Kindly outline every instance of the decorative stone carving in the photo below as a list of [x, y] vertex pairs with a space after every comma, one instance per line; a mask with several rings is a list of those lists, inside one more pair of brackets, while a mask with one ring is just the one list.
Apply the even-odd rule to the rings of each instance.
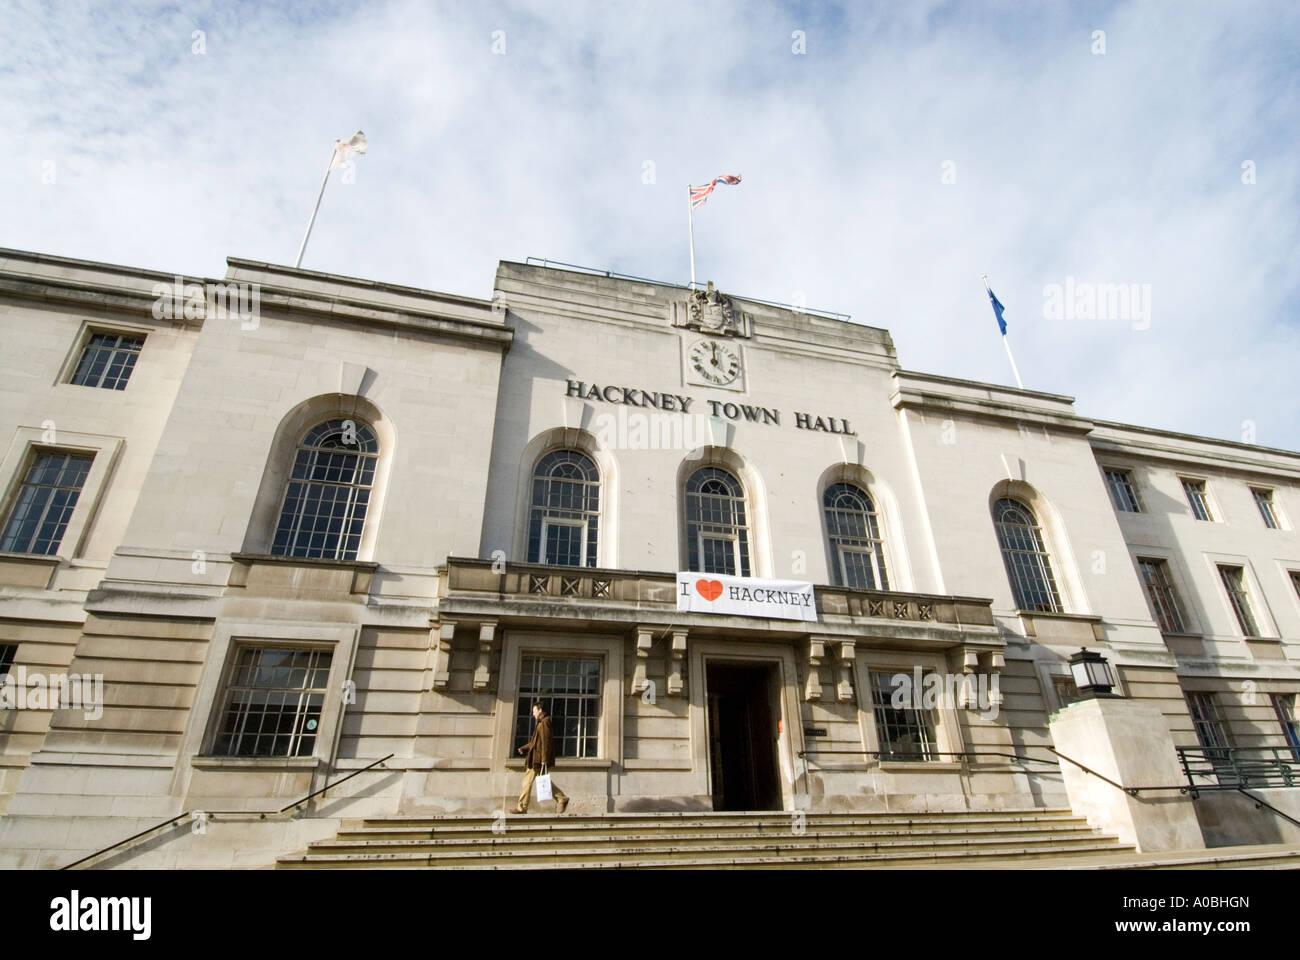
[[729, 298], [719, 293], [710, 281], [705, 290], [692, 290], [685, 301], [679, 301], [672, 304], [672, 322], [675, 327], [686, 328], [717, 336], [750, 337], [750, 320], [749, 315], [737, 309]]
[[672, 642], [667, 679], [667, 693], [671, 696], [685, 695], [685, 683], [682, 675], [683, 663], [685, 657], [687, 630], [674, 630], [672, 634]]
[[636, 659], [632, 683], [632, 696], [640, 696], [646, 688], [648, 680], [647, 671], [649, 658], [653, 643], [653, 629], [649, 627], [638, 627], [636, 633]]
[[433, 648], [432, 685], [433, 689], [443, 689], [448, 685], [450, 673], [450, 666], [455, 628], [455, 623], [450, 621], [443, 621], [436, 626], [437, 636]]
[[820, 681], [820, 667], [825, 654], [823, 640], [814, 638], [809, 641], [808, 676], [805, 688], [805, 700], [809, 702], [820, 700], [822, 689]]
[[842, 703], [849, 702], [853, 699], [853, 690], [851, 676], [856, 654], [855, 641], [841, 641], [839, 648], [839, 678], [837, 686], [837, 700]]
[[479, 655], [473, 679], [473, 689], [477, 691], [485, 690], [489, 687], [491, 655], [496, 625], [496, 621], [490, 621], [479, 624]]

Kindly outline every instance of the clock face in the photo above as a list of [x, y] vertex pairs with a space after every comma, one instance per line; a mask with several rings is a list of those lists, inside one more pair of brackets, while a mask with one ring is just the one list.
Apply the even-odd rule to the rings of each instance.
[[721, 385], [729, 384], [736, 380], [740, 372], [740, 359], [737, 353], [724, 343], [708, 340], [701, 340], [692, 346], [689, 354], [693, 370], [706, 381]]

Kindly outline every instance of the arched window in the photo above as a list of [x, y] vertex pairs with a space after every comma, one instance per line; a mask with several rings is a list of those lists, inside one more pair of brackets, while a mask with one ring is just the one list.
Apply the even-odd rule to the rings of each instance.
[[1062, 612], [1061, 602], [1053, 576], [1050, 561], [1035, 517], [1030, 507], [1017, 500], [1002, 497], [993, 504], [993, 517], [999, 542], [1016, 603], [1019, 609], [1031, 611]]
[[373, 484], [379, 450], [377, 440], [368, 426], [355, 420], [335, 419], [319, 424], [308, 431], [299, 445], [291, 474], [286, 486], [271, 553], [283, 556], [351, 560], [356, 559]]
[[686, 482], [686, 526], [689, 570], [750, 577], [750, 537], [746, 518], [744, 494], [739, 481], [727, 471], [716, 467], [704, 467], [692, 474]]
[[597, 558], [600, 483], [598, 472], [592, 460], [582, 453], [570, 450], [559, 450], [539, 458], [533, 474], [531, 508], [528, 544], [528, 562], [572, 566], [597, 566]]
[[883, 543], [872, 499], [864, 490], [852, 484], [840, 482], [826, 488], [823, 501], [833, 562], [833, 574], [837, 585], [851, 588], [889, 590]]

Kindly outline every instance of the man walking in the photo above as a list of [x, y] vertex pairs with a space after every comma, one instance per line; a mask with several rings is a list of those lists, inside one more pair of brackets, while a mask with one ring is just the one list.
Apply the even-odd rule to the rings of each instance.
[[[536, 725], [532, 737], [526, 745], [520, 747], [518, 752], [525, 755], [526, 770], [524, 777], [522, 790], [517, 806], [511, 813], [518, 814], [526, 814], [534, 781], [544, 765], [549, 769], [555, 758], [552, 743], [550, 718], [540, 702], [532, 704], [532, 712]], [[564, 813], [568, 803], [568, 797], [552, 782], [552, 795], [557, 803], [557, 813]]]

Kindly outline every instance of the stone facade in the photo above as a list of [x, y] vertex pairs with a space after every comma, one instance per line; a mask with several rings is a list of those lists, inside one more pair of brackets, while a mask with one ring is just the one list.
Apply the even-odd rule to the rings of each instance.
[[[1050, 759], [1049, 719], [1069, 700], [1067, 658], [1083, 646], [1103, 652], [1118, 674], [1120, 693], [1163, 715], [1170, 749], [1199, 745], [1186, 694], [1211, 694], [1218, 727], [1233, 746], [1289, 749], [1277, 709], [1300, 690], [1300, 497], [1300, 454], [1085, 419], [1067, 398], [903, 370], [885, 330], [718, 293], [503, 261], [491, 300], [477, 300], [234, 259], [221, 282], [4, 250], [0, 252], [0, 318], [5, 336], [0, 483], [7, 522], [34, 451], [75, 449], [95, 457], [54, 554], [0, 553], [0, 652], [9, 644], [15, 672], [102, 677], [103, 709], [12, 709], [0, 714], [0, 866], [59, 866], [170, 817], [216, 816], [210, 844], [175, 837], [113, 863], [257, 865], [327, 833], [330, 819], [400, 814], [487, 813], [510, 807], [523, 768], [514, 748], [526, 664], [583, 660], [597, 664], [585, 757], [562, 757], [555, 774], [577, 812], [716, 808], [727, 749], [772, 750], [770, 784], [750, 783], [767, 807], [788, 810], [1010, 809], [1068, 805], [1066, 783]], [[694, 569], [685, 490], [698, 469], [728, 473], [741, 487], [749, 575], [816, 584], [817, 623], [678, 612], [674, 571]], [[300, 441], [321, 422], [363, 423], [375, 436], [374, 474], [358, 543], [347, 557], [288, 557], [274, 539]], [[238, 655], [254, 646], [330, 653], [310, 748], [290, 756], [223, 756], [217, 747]], [[873, 677], [920, 669], [951, 681], [958, 695], [934, 706], [926, 760], [900, 759], [872, 699]], [[1019, 609], [992, 516], [1003, 497], [1033, 510], [1059, 599], [1053, 611]], [[847, 585], [822, 502], [828, 487], [845, 482], [870, 496], [879, 530], [885, 583]], [[552, 451], [578, 452], [595, 468], [599, 507], [570, 526], [534, 524], [534, 468]], [[143, 335], [143, 348], [124, 390], [70, 383], [87, 338], [98, 331]], [[1180, 606], [1178, 630], [1158, 622], [1136, 563], [1161, 559]], [[1245, 636], [1218, 568], [1240, 567], [1259, 636]], [[1256, 813], [1218, 805], [1211, 843], [1232, 839], [1234, 818], [1267, 840]], [[386, 756], [385, 762], [298, 809], [307, 819], [276, 821], [282, 807]], [[221, 310], [207, 292], [219, 284], [257, 292], [255, 312]], [[1103, 470], [1128, 470], [1141, 512], [1118, 511]], [[581, 538], [582, 565], [546, 564], [546, 536]], [[1205, 482], [1213, 520], [1194, 519], [1182, 479]], [[166, 289], [200, 291], [195, 309], [158, 309]], [[1270, 489], [1279, 529], [1265, 526], [1253, 489]], [[723, 731], [722, 716], [745, 717], [750, 739]]]

